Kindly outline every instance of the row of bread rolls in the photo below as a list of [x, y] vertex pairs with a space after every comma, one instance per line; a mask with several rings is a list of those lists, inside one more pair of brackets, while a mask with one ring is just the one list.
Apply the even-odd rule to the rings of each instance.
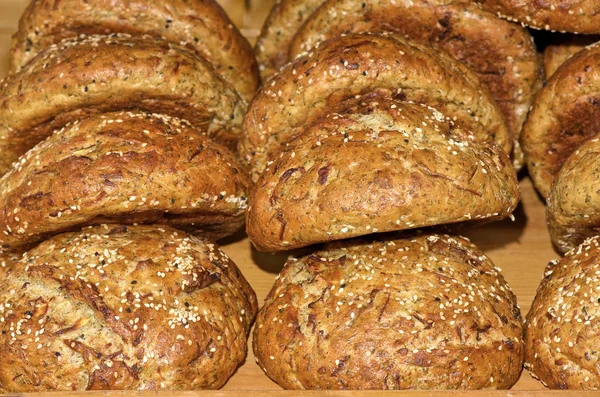
[[0, 85], [0, 242], [0, 352], [5, 360], [0, 369], [0, 392], [105, 389], [181, 389], [220, 388], [246, 358], [248, 334], [257, 311], [256, 295], [234, 263], [213, 242], [242, 228], [250, 180], [236, 153], [243, 115], [258, 84], [256, 61], [248, 43], [214, 1], [69, 1], [33, 0], [22, 16], [11, 50], [11, 73]]

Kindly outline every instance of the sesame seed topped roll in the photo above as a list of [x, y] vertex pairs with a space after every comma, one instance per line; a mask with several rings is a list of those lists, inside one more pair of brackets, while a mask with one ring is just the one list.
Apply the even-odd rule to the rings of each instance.
[[26, 253], [0, 285], [0, 354], [4, 362], [0, 369], [0, 392], [32, 392], [54, 390], [70, 391], [102, 389], [193, 389], [221, 387], [245, 359], [248, 333], [257, 310], [256, 295], [234, 263], [214, 244], [168, 227], [103, 225], [57, 236]]
[[259, 364], [269, 377], [287, 389], [507, 389], [516, 382], [521, 372], [524, 350], [521, 315], [514, 295], [497, 268], [480, 250], [464, 238], [431, 234], [388, 237], [372, 240], [351, 240], [330, 244], [310, 255], [289, 259], [259, 313], [254, 331], [253, 348]]

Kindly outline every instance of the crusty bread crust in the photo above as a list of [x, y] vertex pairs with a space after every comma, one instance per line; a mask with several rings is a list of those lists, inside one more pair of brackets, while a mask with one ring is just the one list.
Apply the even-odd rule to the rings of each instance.
[[587, 46], [600, 41], [600, 36], [594, 35], [584, 35], [566, 34], [564, 35], [557, 36], [558, 38], [546, 46], [543, 53], [543, 59], [545, 74], [547, 78], [551, 77], [561, 65], [573, 56], [582, 50]]
[[4, 253], [0, 252], [0, 284], [5, 277], [7, 273], [14, 265], [20, 258], [20, 255], [15, 253]]
[[245, 358], [248, 333], [257, 310], [256, 295], [234, 263], [214, 244], [173, 229], [150, 226], [108, 226], [104, 225], [56, 236], [27, 253], [0, 284], [0, 354], [4, 363], [0, 367], [0, 392], [103, 389], [192, 389], [221, 387]]
[[127, 33], [134, 35], [149, 35], [158, 39], [162, 38], [174, 43], [184, 45], [209, 61], [220, 75], [240, 93], [242, 97], [249, 101], [258, 88], [258, 67], [250, 45], [229, 19], [221, 7], [214, 0], [153, 0], [33, 0], [23, 13], [11, 47], [11, 71], [15, 72], [19, 70], [40, 51], [64, 39], [93, 34]]
[[208, 131], [209, 136], [230, 147], [235, 147], [241, 131], [241, 123], [246, 104], [229, 84], [224, 81], [207, 61], [193, 54], [185, 48], [164, 41], [146, 37], [119, 36], [94, 36], [75, 41], [64, 41], [41, 52], [20, 72], [7, 77], [0, 85], [0, 174], [4, 173], [15, 160], [36, 144], [67, 123], [95, 113], [127, 109], [137, 109], [166, 114], [190, 120], [196, 128]]
[[521, 371], [524, 349], [520, 311], [514, 295], [497, 268], [479, 249], [463, 238], [438, 235], [424, 235], [404, 238], [382, 237], [378, 240], [352, 240], [332, 244], [310, 255], [289, 259], [268, 296], [258, 316], [254, 332], [254, 351], [259, 364], [269, 377], [287, 389], [507, 389], [517, 381]]
[[243, 224], [249, 178], [234, 155], [193, 128], [185, 121], [157, 114], [118, 112], [99, 115], [69, 125], [32, 149], [0, 180], [0, 244], [14, 249], [38, 242], [49, 236], [86, 225], [113, 222], [166, 224], [194, 231], [201, 230], [213, 239], [235, 233]]
[[247, 211], [246, 228], [251, 240], [258, 249], [265, 251], [277, 251], [297, 248], [323, 242], [380, 232], [409, 229], [472, 220], [495, 220], [508, 217], [519, 202], [519, 190], [516, 175], [507, 155], [495, 146], [477, 142], [474, 137], [459, 129], [441, 113], [423, 105], [391, 100], [375, 95], [341, 114], [331, 114], [305, 129], [303, 136], [289, 143], [284, 150], [275, 156], [252, 190]]

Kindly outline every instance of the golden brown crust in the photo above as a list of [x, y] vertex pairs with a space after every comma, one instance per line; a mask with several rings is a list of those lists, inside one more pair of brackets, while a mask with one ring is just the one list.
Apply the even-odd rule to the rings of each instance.
[[523, 157], [518, 144], [518, 137], [532, 102], [534, 94], [542, 86], [543, 74], [541, 60], [530, 34], [523, 27], [498, 18], [494, 15], [481, 9], [470, 1], [422, 0], [416, 2], [411, 0], [381, 0], [365, 3], [365, 7], [358, 7], [354, 0], [327, 0], [315, 11], [300, 28], [290, 45], [290, 59], [324, 41], [344, 34], [364, 32], [393, 31], [425, 45], [436, 46], [445, 50], [470, 68], [486, 84], [506, 119], [518, 152], [513, 155], [517, 169], [523, 165]]
[[548, 78], [553, 75], [558, 68], [567, 60], [582, 50], [587, 46], [600, 41], [600, 36], [592, 35], [585, 35], [565, 34], [560, 36], [555, 40], [546, 46], [543, 53], [543, 58], [545, 74]]
[[13, 249], [40, 241], [51, 235], [88, 225], [113, 222], [126, 223], [159, 223], [194, 231], [201, 230], [214, 239], [235, 233], [243, 224], [249, 178], [232, 153], [194, 129], [185, 121], [155, 114], [120, 112], [103, 114], [74, 123], [59, 131], [31, 150], [0, 180], [0, 243]]
[[33, 0], [22, 15], [17, 32], [14, 36], [11, 51], [11, 71], [16, 72], [42, 50], [65, 39], [92, 34], [126, 33], [134, 35], [147, 35], [168, 40], [176, 44], [183, 44], [208, 60], [219, 74], [229, 83], [249, 102], [258, 88], [258, 68], [251, 46], [229, 19], [221, 7], [214, 0], [180, 0], [158, 1], [132, 0]]
[[380, 241], [354, 240], [333, 244], [310, 255], [288, 261], [268, 296], [257, 318], [253, 347], [259, 364], [272, 379], [287, 389], [447, 389], [508, 388], [517, 381], [521, 370], [524, 350], [521, 318], [514, 294], [492, 262], [475, 246], [463, 238], [438, 235], [412, 236], [402, 238], [382, 237]]
[[558, 261], [553, 261], [548, 264], [542, 281], [527, 317], [525, 330], [526, 340], [526, 348], [525, 367], [551, 389], [600, 389], [600, 379], [597, 368], [600, 339], [597, 319], [600, 314], [598, 292], [600, 285], [600, 246], [599, 237], [593, 237]]
[[489, 93], [476, 76], [463, 65], [447, 54], [391, 36], [378, 34], [353, 34], [328, 41], [309, 54], [298, 58], [280, 71], [254, 98], [244, 119], [244, 134], [240, 146], [241, 156], [252, 166], [252, 176], [255, 181], [266, 165], [266, 154], [279, 150], [280, 146], [299, 135], [304, 127], [332, 110], [336, 110], [340, 101], [384, 88], [397, 98], [411, 100], [433, 106], [451, 118], [456, 118], [456, 123], [472, 132], [479, 140], [495, 142], [509, 154], [512, 144], [509, 132], [503, 117]]
[[521, 141], [526, 158], [529, 173], [538, 191], [545, 199], [548, 195], [554, 178], [564, 163], [579, 146], [597, 134], [600, 130], [600, 46], [591, 46], [574, 56], [562, 65], [551, 77], [544, 88], [538, 92], [523, 129]]
[[594, 34], [600, 33], [600, 3], [596, 0], [533, 0], [475, 0], [482, 4], [483, 8], [498, 15], [499, 17], [514, 21], [533, 28], [563, 32]]
[[247, 233], [256, 247], [264, 251], [278, 251], [367, 234], [482, 219], [501, 219], [509, 216], [519, 201], [519, 191], [516, 175], [506, 154], [497, 147], [479, 143], [473, 137], [457, 128], [438, 111], [419, 105], [385, 99], [375, 96], [362, 106], [348, 109], [342, 114], [332, 114], [309, 127], [301, 138], [291, 142], [262, 174], [251, 194], [247, 211]]
[[26, 254], [0, 286], [0, 353], [4, 359], [0, 371], [0, 392], [103, 389], [192, 389], [221, 387], [245, 358], [247, 345], [246, 338], [257, 310], [256, 295], [234, 263], [214, 244], [173, 229], [150, 226], [110, 226], [104, 225], [54, 237]]
[[5, 277], [7, 273], [14, 265], [20, 258], [21, 255], [13, 253], [4, 253], [0, 252], [0, 284]]
[[600, 234], [600, 193], [598, 189], [598, 181], [600, 177], [600, 139], [596, 137], [582, 145], [569, 157], [557, 175], [551, 188], [547, 203], [547, 215], [549, 231], [553, 242], [560, 251], [565, 252], [575, 248], [587, 238]]
[[209, 137], [234, 148], [240, 135], [242, 117], [246, 107], [245, 101], [217, 74], [209, 63], [182, 47], [161, 40], [121, 35], [117, 36], [94, 36], [76, 41], [64, 41], [43, 51], [31, 61], [24, 70], [5, 79], [0, 86], [0, 174], [4, 173], [12, 162], [56, 129], [85, 115], [101, 112], [136, 108], [147, 111], [166, 114], [190, 120], [197, 128], [208, 131]]

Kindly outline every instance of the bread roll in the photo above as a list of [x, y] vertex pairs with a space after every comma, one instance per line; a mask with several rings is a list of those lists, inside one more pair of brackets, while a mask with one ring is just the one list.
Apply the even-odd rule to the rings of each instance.
[[451, 2], [440, 0], [381, 0], [365, 3], [365, 7], [357, 7], [354, 0], [327, 0], [313, 13], [299, 29], [290, 46], [290, 60], [325, 40], [345, 34], [363, 32], [393, 31], [425, 45], [442, 48], [470, 68], [489, 89], [506, 119], [515, 144], [514, 162], [517, 168], [522, 167], [524, 160], [518, 142], [519, 135], [536, 91], [542, 86], [543, 76], [542, 64], [531, 35], [522, 27], [498, 18], [493, 14], [481, 9], [471, 1], [457, 1]]
[[540, 29], [565, 32], [592, 34], [600, 33], [600, 3], [596, 0], [546, 0], [542, 1], [504, 0], [476, 0], [487, 10], [495, 13], [500, 17], [508, 19], [536, 29]]
[[396, 37], [377, 34], [354, 34], [329, 40], [309, 54], [298, 58], [279, 72], [254, 98], [244, 119], [244, 136], [240, 146], [241, 156], [252, 166], [252, 176], [255, 181], [265, 167], [268, 153], [278, 151], [281, 146], [300, 134], [306, 125], [332, 111], [336, 111], [340, 101], [380, 89], [388, 90], [391, 95], [402, 100], [411, 100], [433, 106], [449, 117], [456, 118], [457, 125], [472, 131], [478, 140], [495, 142], [510, 154], [512, 141], [503, 116], [485, 87], [474, 74], [450, 55]]
[[524, 126], [521, 139], [530, 175], [537, 189], [545, 199], [548, 195], [555, 176], [568, 158], [580, 145], [597, 134], [600, 130], [600, 46], [594, 44], [570, 59], [553, 74], [543, 89], [539, 91]]
[[108, 226], [104, 225], [56, 236], [26, 254], [0, 286], [0, 353], [4, 359], [0, 371], [0, 392], [31, 392], [56, 390], [123, 389], [193, 389], [221, 387], [245, 359], [248, 333], [257, 310], [255, 294], [236, 266], [216, 245], [174, 229], [149, 226]]
[[521, 372], [524, 349], [520, 311], [514, 295], [494, 264], [475, 246], [463, 238], [438, 235], [423, 235], [418, 237], [398, 238], [388, 237], [373, 241], [350, 241], [328, 245], [324, 249], [297, 259], [289, 259], [259, 313], [254, 331], [254, 351], [259, 364], [269, 377], [287, 389], [507, 389], [516, 382]]
[[251, 194], [247, 211], [247, 233], [258, 250], [277, 251], [296, 248], [322, 242], [381, 232], [416, 228], [472, 220], [501, 219], [509, 216], [519, 202], [519, 190], [516, 175], [506, 154], [496, 147], [478, 143], [472, 135], [459, 129], [435, 109], [375, 96], [341, 114], [332, 114], [313, 124], [300, 138], [291, 142], [262, 174]]
[[600, 36], [594, 35], [579, 35], [568, 34], [560, 36], [555, 40], [546, 46], [543, 53], [544, 70], [547, 77], [551, 77], [554, 73], [562, 64], [587, 46], [600, 41]]
[[221, 7], [213, 0], [192, 1], [186, 0], [153, 1], [141, 0], [33, 0], [22, 14], [17, 32], [14, 36], [11, 51], [11, 71], [16, 72], [42, 50], [67, 38], [72, 38], [84, 34], [128, 33], [134, 35], [149, 35], [159, 39], [163, 38], [173, 43], [185, 45], [210, 62], [218, 73], [240, 93], [249, 102], [258, 87], [258, 70], [251, 46], [229, 19]]
[[549, 231], [554, 244], [562, 252], [566, 252], [578, 246], [587, 238], [600, 234], [600, 192], [598, 188], [598, 177], [600, 173], [600, 139], [597, 137], [580, 146], [578, 150], [569, 157], [556, 177], [548, 198], [547, 214]]
[[212, 141], [184, 121], [156, 114], [119, 112], [99, 115], [68, 125], [28, 152], [0, 181], [0, 224], [2, 228], [0, 244], [13, 249], [41, 241], [48, 236], [87, 225], [113, 222], [128, 223], [159, 223], [192, 230], [201, 230], [214, 239], [234, 233], [243, 225], [248, 177], [233, 155], [228, 150]]
[[562, 260], [549, 262], [530, 310], [527, 316], [526, 327], [526, 367], [534, 377], [538, 378], [547, 386], [553, 389], [600, 389], [600, 378], [597, 368], [599, 352], [600, 337], [597, 318], [600, 314], [598, 292], [600, 288], [599, 271], [600, 251], [599, 236], [587, 240], [575, 250], [568, 253]]
[[209, 135], [218, 141], [232, 147], [236, 146], [246, 104], [229, 84], [222, 80], [207, 61], [193, 54], [183, 47], [150, 38], [122, 36], [95, 36], [76, 41], [64, 41], [43, 51], [20, 72], [5, 79], [0, 85], [0, 174], [4, 173], [17, 158], [46, 137], [54, 130], [85, 115], [125, 109], [137, 109], [166, 114], [190, 120], [195, 127], [208, 131]]

